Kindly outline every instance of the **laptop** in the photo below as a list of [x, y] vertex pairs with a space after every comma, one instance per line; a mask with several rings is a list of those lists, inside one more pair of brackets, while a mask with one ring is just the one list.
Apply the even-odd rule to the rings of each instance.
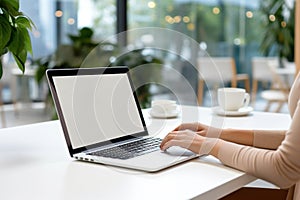
[[78, 160], [115, 166], [151, 172], [158, 171], [199, 156], [182, 148], [172, 148], [166, 151], [160, 151], [159, 146], [161, 139], [149, 136], [136, 93], [133, 86], [128, 67], [99, 67], [100, 68], [54, 69], [50, 69], [46, 71], [48, 82], [55, 105], [56, 109], [63, 131], [70, 155]]

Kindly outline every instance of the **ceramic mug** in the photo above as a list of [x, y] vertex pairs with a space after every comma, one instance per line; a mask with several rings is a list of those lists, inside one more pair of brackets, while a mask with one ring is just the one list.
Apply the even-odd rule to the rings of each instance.
[[151, 103], [151, 107], [154, 112], [161, 113], [169, 113], [174, 111], [178, 108], [177, 107], [176, 101], [170, 100], [153, 100]]
[[241, 108], [244, 107], [248, 107], [250, 100], [250, 95], [247, 93], [246, 93], [245, 89], [239, 88], [233, 88], [230, 87], [226, 88], [219, 88], [218, 91], [218, 101], [219, 105], [223, 110], [228, 111], [237, 111]]

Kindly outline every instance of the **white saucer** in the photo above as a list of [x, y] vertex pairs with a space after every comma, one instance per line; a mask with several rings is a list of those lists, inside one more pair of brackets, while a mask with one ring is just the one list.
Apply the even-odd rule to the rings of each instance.
[[169, 112], [156, 112], [151, 109], [149, 112], [150, 116], [154, 118], [174, 118], [178, 116], [179, 114], [179, 110], [177, 109], [173, 111]]
[[240, 110], [234, 111], [224, 111], [222, 108], [218, 107], [213, 107], [212, 109], [213, 113], [224, 116], [243, 116], [247, 115], [254, 110], [253, 109], [252, 107], [245, 107], [238, 109]]

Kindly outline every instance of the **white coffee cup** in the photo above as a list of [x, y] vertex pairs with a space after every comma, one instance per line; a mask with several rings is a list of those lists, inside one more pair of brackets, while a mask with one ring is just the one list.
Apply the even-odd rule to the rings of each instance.
[[151, 103], [151, 114], [152, 116], [163, 117], [168, 117], [176, 115], [178, 111], [176, 101], [172, 100], [153, 100]]
[[223, 110], [228, 111], [238, 111], [240, 108], [248, 106], [250, 101], [250, 95], [247, 93], [246, 93], [245, 89], [239, 88], [233, 88], [227, 87], [229, 88], [219, 88], [218, 91], [218, 101], [219, 105]]

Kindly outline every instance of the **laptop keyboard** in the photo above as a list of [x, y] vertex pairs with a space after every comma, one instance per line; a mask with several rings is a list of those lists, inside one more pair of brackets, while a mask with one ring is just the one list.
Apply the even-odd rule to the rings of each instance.
[[159, 146], [162, 140], [159, 138], [145, 138], [140, 140], [125, 144], [110, 148], [101, 150], [95, 152], [89, 153], [89, 155], [93, 155], [118, 159], [127, 159], [142, 155], [148, 153], [159, 150]]

